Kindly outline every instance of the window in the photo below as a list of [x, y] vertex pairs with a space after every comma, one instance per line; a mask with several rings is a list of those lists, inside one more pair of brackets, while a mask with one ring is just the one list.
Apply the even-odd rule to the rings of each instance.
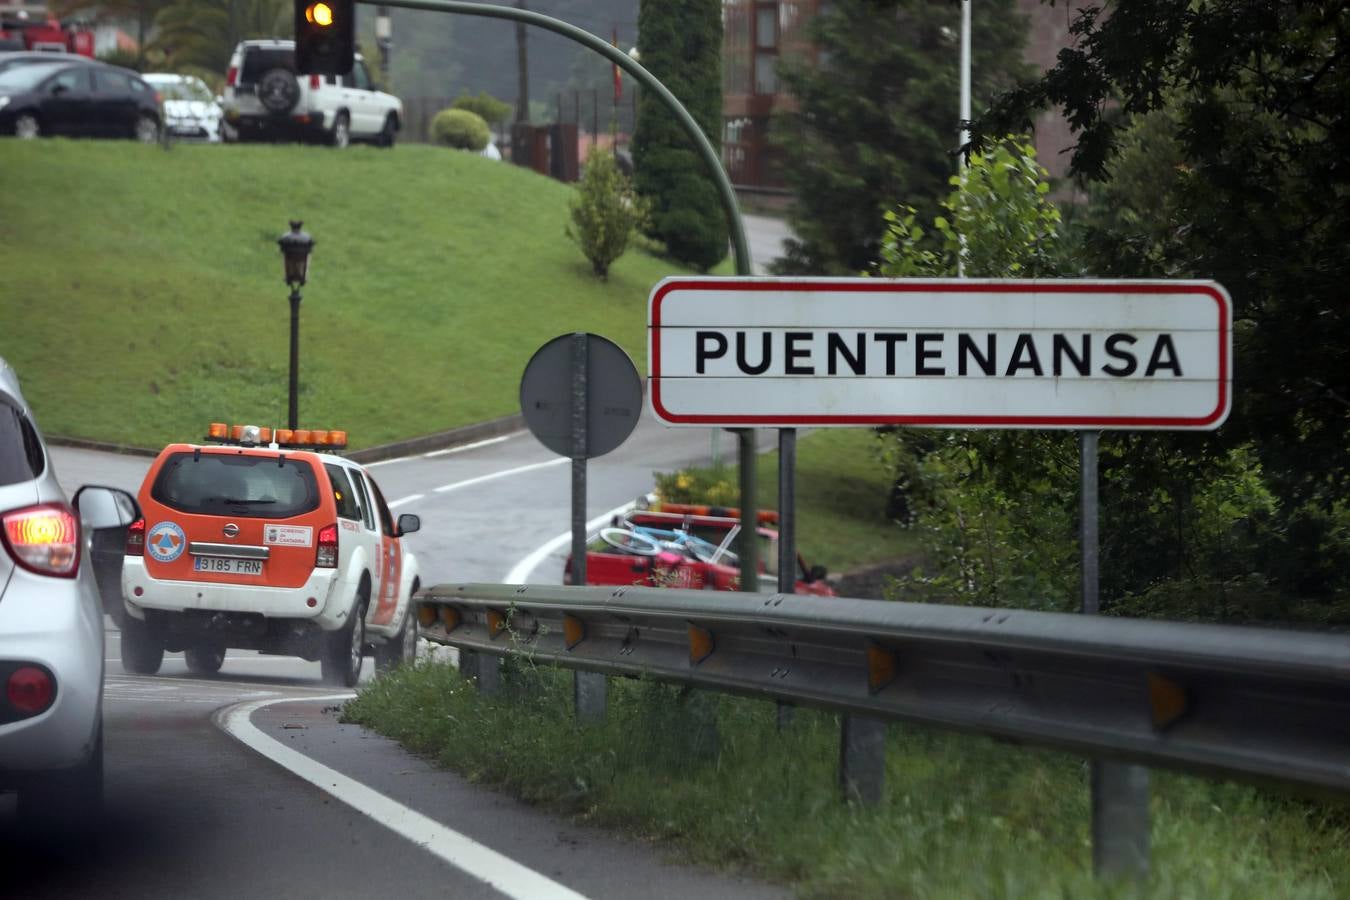
[[268, 71], [274, 68], [282, 68], [293, 72], [295, 68], [294, 55], [293, 51], [288, 49], [272, 49], [257, 47], [246, 50], [239, 82], [240, 86], [250, 85], [255, 83]]
[[328, 473], [334, 497], [338, 517], [354, 521], [362, 521], [361, 505], [356, 492], [352, 487], [345, 469], [341, 466], [333, 464], [325, 464], [325, 469]]
[[374, 481], [370, 479], [369, 483], [379, 511], [383, 533], [388, 536], [395, 536], [395, 531], [394, 524], [391, 513], [386, 504], [383, 497]]
[[361, 90], [371, 90], [372, 87], [370, 78], [364, 62], [356, 61], [351, 73], [354, 87]]
[[777, 60], [777, 55], [772, 53], [757, 53], [755, 57], [755, 94], [773, 94], [777, 92], [776, 66]]
[[358, 500], [361, 510], [361, 517], [366, 529], [372, 531], [376, 530], [373, 507], [366, 489], [364, 477], [356, 471], [351, 471], [351, 479], [355, 487]]
[[45, 471], [45, 457], [35, 429], [21, 410], [0, 394], [0, 485], [8, 485], [33, 480]]
[[69, 92], [80, 92], [87, 91], [88, 85], [85, 73], [79, 70], [68, 70], [57, 75], [49, 84], [49, 90], [54, 90], [58, 86]]
[[131, 81], [127, 76], [119, 72], [97, 69], [93, 71], [95, 92], [102, 94], [126, 94], [131, 92]]
[[756, 48], [771, 49], [778, 47], [778, 12], [776, 8], [761, 6], [756, 11]]
[[170, 455], [160, 470], [151, 493], [155, 500], [181, 512], [210, 515], [221, 515], [276, 519], [292, 517], [317, 509], [319, 505], [319, 490], [315, 474], [309, 463], [278, 457], [196, 452], [181, 452]]

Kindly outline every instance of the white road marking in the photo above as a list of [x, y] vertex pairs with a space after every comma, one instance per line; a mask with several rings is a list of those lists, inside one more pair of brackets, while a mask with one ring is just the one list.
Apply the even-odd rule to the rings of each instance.
[[503, 442], [511, 438], [526, 433], [522, 430], [509, 434], [455, 447], [432, 451], [422, 454], [422, 458], [430, 458], [457, 453]]
[[254, 750], [384, 826], [422, 847], [445, 862], [509, 897], [521, 900], [587, 900], [584, 896], [459, 833], [300, 753], [263, 733], [250, 720], [251, 713], [268, 706], [300, 699], [313, 701], [352, 699], [353, 693], [317, 697], [267, 699], [238, 704], [218, 712], [215, 718], [219, 727]]
[[364, 468], [370, 468], [420, 458], [428, 458], [466, 451], [501, 442], [524, 433], [523, 430], [505, 435], [450, 448], [372, 462], [364, 464]]
[[[503, 584], [524, 584], [533, 571], [544, 559], [570, 542], [572, 535], [570, 530], [547, 542], [516, 564], [503, 580]], [[628, 512], [636, 506], [636, 501], [632, 501], [608, 511], [592, 519], [585, 524], [587, 533], [606, 524], [615, 516]]]
[[526, 465], [508, 469], [434, 488], [435, 492], [442, 493], [509, 476], [548, 467], [569, 463], [570, 459], [566, 457], [559, 457], [542, 462]]
[[387, 504], [390, 509], [392, 509], [404, 504], [425, 498], [424, 494], [418, 493], [392, 501]]

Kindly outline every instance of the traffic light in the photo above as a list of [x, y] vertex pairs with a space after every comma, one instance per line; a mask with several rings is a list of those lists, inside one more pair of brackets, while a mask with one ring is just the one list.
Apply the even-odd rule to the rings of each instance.
[[295, 20], [296, 62], [300, 74], [346, 74], [352, 70], [354, 62], [355, 0], [294, 0]]

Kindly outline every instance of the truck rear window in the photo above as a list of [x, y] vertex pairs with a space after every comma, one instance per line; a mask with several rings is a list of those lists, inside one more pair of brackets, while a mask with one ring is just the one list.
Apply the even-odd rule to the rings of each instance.
[[154, 500], [178, 511], [195, 514], [278, 519], [300, 515], [317, 509], [320, 501], [319, 489], [312, 466], [307, 462], [275, 457], [211, 453], [180, 452], [170, 455], [161, 468], [151, 492]]

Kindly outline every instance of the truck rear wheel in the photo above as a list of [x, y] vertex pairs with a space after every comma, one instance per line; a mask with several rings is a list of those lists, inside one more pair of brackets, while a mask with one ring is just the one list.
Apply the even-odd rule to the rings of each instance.
[[364, 589], [348, 622], [341, 628], [327, 635], [320, 660], [323, 680], [328, 683], [353, 688], [358, 682], [363, 659], [365, 638], [364, 617], [368, 601], [368, 589]]

